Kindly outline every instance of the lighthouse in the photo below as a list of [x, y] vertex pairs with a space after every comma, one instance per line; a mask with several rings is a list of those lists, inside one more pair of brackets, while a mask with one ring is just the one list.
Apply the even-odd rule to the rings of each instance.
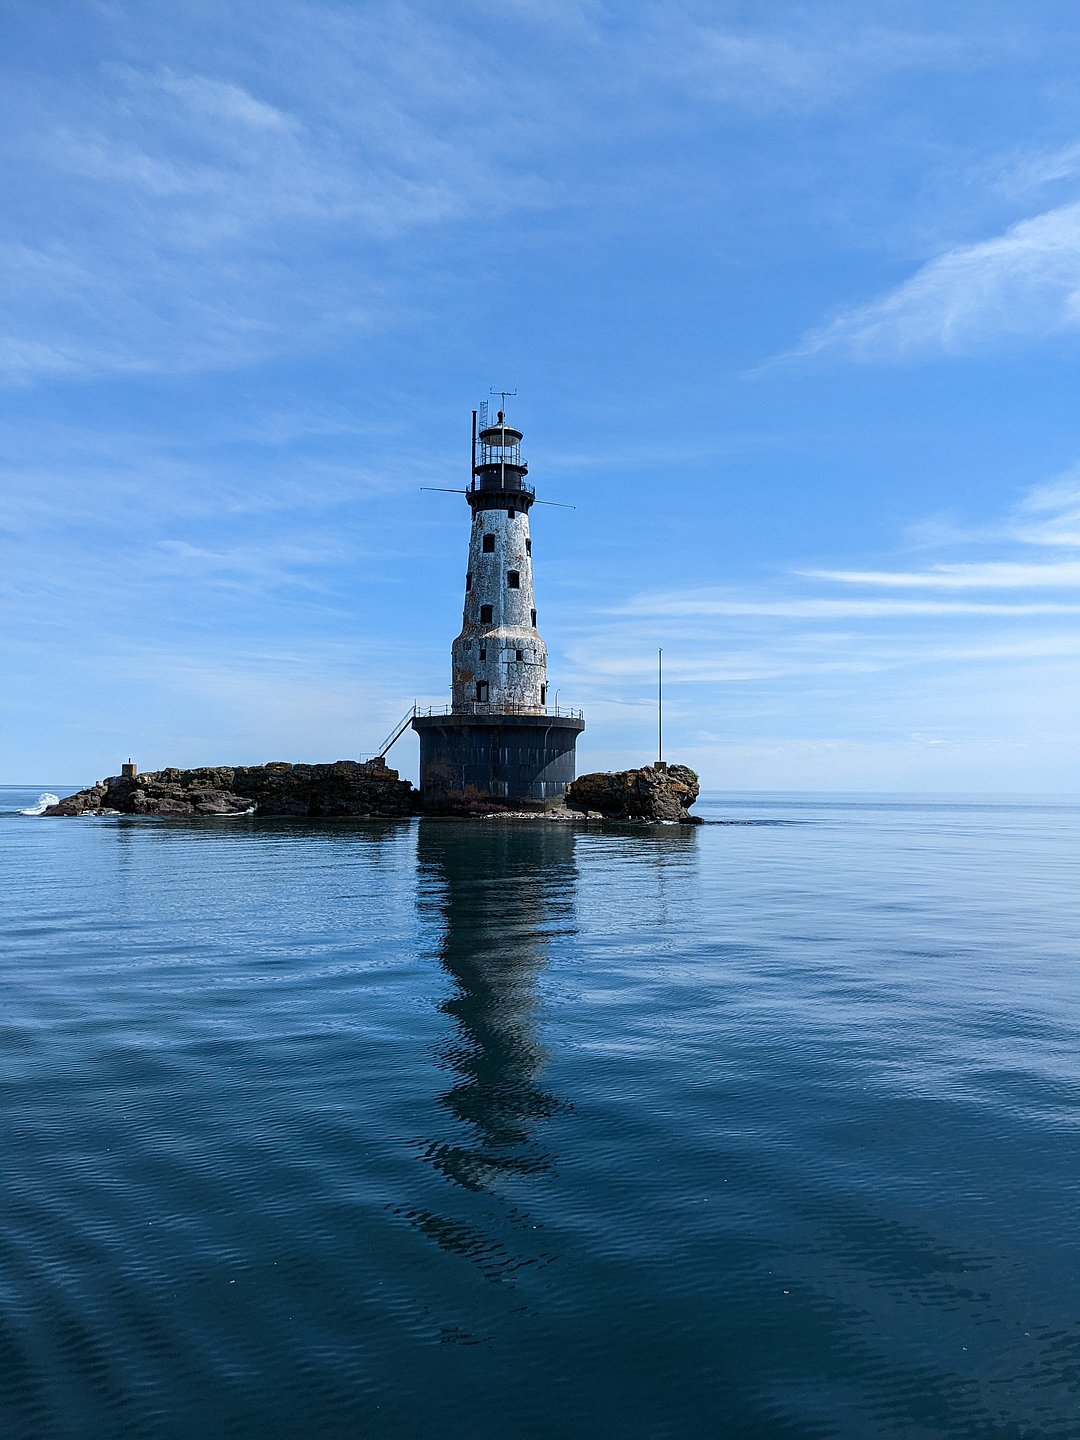
[[536, 499], [521, 452], [522, 435], [499, 410], [493, 425], [482, 419], [478, 435], [474, 427], [472, 474], [466, 496], [472, 516], [461, 631], [452, 644], [451, 707], [415, 715], [412, 723], [420, 738], [420, 786], [423, 805], [430, 809], [465, 809], [481, 805], [539, 808], [558, 801], [575, 774], [575, 741], [585, 726], [580, 712], [561, 710], [549, 702], [546, 647], [539, 633], [529, 513]]

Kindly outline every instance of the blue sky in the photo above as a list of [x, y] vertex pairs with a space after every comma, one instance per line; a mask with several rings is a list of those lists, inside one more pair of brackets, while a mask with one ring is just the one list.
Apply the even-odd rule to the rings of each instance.
[[[1071, 3], [696, 3], [692, 0], [458, 0], [454, 3], [15, 2], [3, 15], [0, 430], [5, 780], [80, 782], [114, 771], [130, 751], [143, 766], [356, 756], [373, 750], [405, 708], [448, 698], [450, 642], [459, 625], [468, 528], [465, 502], [418, 488], [467, 482], [469, 410], [495, 385], [509, 387], [539, 495], [577, 507], [533, 511], [538, 598], [553, 691], [587, 712], [579, 768], [637, 764], [655, 751], [655, 649], [665, 647], [667, 749], [716, 788], [1080, 791], [1080, 446], [1077, 375], [1080, 329], [1080, 14]], [[416, 774], [412, 735], [392, 753], [405, 774]]]

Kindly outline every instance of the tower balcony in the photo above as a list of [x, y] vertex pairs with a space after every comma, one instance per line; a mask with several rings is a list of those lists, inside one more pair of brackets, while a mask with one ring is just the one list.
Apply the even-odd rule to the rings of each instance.
[[524, 462], [516, 463], [509, 460], [492, 459], [482, 459], [474, 468], [474, 486], [481, 488], [508, 489], [524, 490], [534, 494], [534, 489], [525, 479], [529, 468]]
[[499, 717], [523, 717], [531, 719], [542, 719], [583, 721], [583, 710], [563, 706], [532, 706], [509, 701], [463, 701], [456, 704], [439, 706], [419, 707], [414, 712], [416, 717], [423, 718], [451, 716]]
[[474, 487], [467, 492], [467, 501], [474, 510], [513, 508], [526, 512], [535, 501], [535, 488], [524, 480], [525, 470], [520, 468], [476, 466]]

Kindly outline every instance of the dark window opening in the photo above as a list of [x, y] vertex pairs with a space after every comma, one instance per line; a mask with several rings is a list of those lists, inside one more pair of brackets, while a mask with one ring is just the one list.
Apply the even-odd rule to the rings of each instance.
[[481, 623], [491, 623], [493, 619], [493, 609], [492, 605], [488, 604], [480, 606], [480, 619]]
[[483, 535], [483, 553], [494, 553], [495, 547], [495, 535], [489, 533]]
[[485, 647], [481, 647], [479, 650], [479, 657], [480, 661], [485, 661], [487, 653]]
[[467, 592], [471, 591], [472, 587], [472, 577], [471, 572], [467, 572], [466, 579], [466, 585], [465, 587]]
[[507, 512], [508, 518], [513, 519], [516, 515], [516, 510], [513, 508], [508, 508]]
[[524, 653], [522, 649], [517, 649], [515, 653], [516, 659], [519, 662], [524, 660]]
[[547, 691], [547, 685], [543, 684], [540, 688], [540, 705], [546, 705]]
[[476, 681], [476, 700], [479, 702], [485, 702], [488, 698], [488, 682], [484, 681]]
[[515, 570], [507, 571], [507, 584], [509, 588], [520, 589], [520, 576], [519, 572]]
[[537, 621], [537, 612], [535, 608], [531, 610], [531, 624], [535, 629]]
[[525, 543], [526, 554], [531, 555], [532, 551], [531, 542], [531, 537], [527, 537]]

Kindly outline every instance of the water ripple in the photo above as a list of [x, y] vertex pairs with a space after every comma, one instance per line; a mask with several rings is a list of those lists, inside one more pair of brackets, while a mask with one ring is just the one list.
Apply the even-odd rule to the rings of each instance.
[[1080, 810], [1066, 805], [792, 797], [705, 797], [706, 827], [654, 829], [338, 821], [176, 825], [113, 816], [77, 823], [30, 817], [42, 786], [0, 797], [0, 845], [8, 881], [0, 909], [0, 1092], [5, 1120], [5, 1196], [0, 1212], [0, 1434], [19, 1440], [221, 1436], [629, 1437], [1069, 1439], [1080, 1432], [1077, 1103], [1080, 1098], [1079, 892], [1075, 870]]

